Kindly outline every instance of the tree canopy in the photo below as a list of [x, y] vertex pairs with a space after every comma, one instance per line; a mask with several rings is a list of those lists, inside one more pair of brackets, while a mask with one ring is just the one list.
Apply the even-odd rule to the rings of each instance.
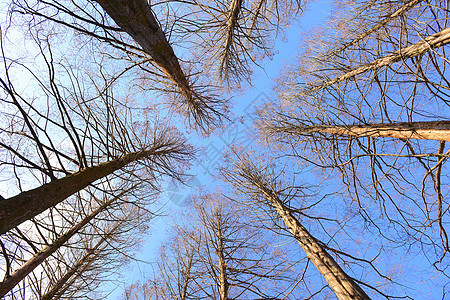
[[[444, 298], [449, 294], [450, 236], [448, 157], [450, 136], [449, 27], [450, 1], [436, 0], [332, 0], [328, 15], [306, 32], [298, 23], [307, 18], [316, 4], [323, 10], [328, 7], [320, 0], [182, 0], [157, 1], [135, 0], [13, 0], [4, 2], [0, 33], [0, 297], [7, 299], [101, 299], [115, 296], [113, 292], [119, 285], [124, 299], [419, 299]], [[277, 55], [289, 26], [297, 33], [288, 37], [298, 45], [295, 60]], [[264, 86], [267, 97], [247, 99], [264, 73], [273, 80], [272, 87]], [[139, 282], [130, 274], [134, 265], [144, 269]], [[159, 249], [155, 255], [137, 254], [151, 244]], [[166, 196], [175, 191], [182, 194], [182, 204]], [[157, 226], [162, 226], [165, 238], [158, 246]], [[200, 175], [199, 165], [207, 166], [210, 176]], [[265, 68], [272, 59], [278, 71]]]

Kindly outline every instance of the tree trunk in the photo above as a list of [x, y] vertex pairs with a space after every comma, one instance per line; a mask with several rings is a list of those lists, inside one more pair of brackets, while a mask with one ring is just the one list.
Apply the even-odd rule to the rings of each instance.
[[182, 270], [183, 281], [181, 285], [181, 292], [180, 299], [182, 300], [186, 300], [188, 296], [188, 287], [190, 282], [191, 276], [191, 271], [193, 263], [194, 251], [192, 250], [189, 254], [188, 258], [188, 262], [185, 270], [183, 272]]
[[75, 225], [66, 233], [58, 238], [53, 243], [42, 250], [36, 254], [23, 265], [7, 278], [0, 284], [0, 298], [2, 297], [12, 289], [22, 280], [46, 259], [56, 251], [82, 228], [107, 207], [113, 202], [128, 191], [123, 191], [122, 193], [106, 202], [91, 213], [91, 214]]
[[355, 281], [346, 274], [338, 264], [317, 241], [300, 223], [289, 211], [278, 197], [271, 192], [267, 191], [267, 189], [263, 189], [263, 192], [266, 198], [271, 205], [280, 216], [289, 230], [298, 242], [309, 258], [323, 276], [339, 300], [361, 299], [360, 300], [370, 299], [367, 294], [363, 291]]
[[225, 42], [223, 51], [221, 57], [221, 61], [219, 69], [220, 71], [220, 79], [222, 80], [228, 77], [228, 74], [230, 66], [231, 54], [234, 35], [237, 25], [238, 18], [241, 8], [243, 0], [232, 0], [230, 4], [226, 34]]
[[113, 173], [130, 163], [153, 155], [164, 154], [165, 151], [146, 150], [138, 152], [130, 153], [117, 159], [103, 163], [93, 167], [89, 167], [83, 170], [59, 179], [54, 180], [37, 188], [24, 192], [5, 200], [0, 201], [0, 234], [3, 234], [9, 230], [34, 217], [51, 207], [56, 205], [75, 193], [97, 180]]
[[311, 92], [322, 89], [368, 71], [373, 70], [413, 57], [418, 56], [432, 49], [446, 45], [450, 42], [450, 28], [447, 28], [428, 37], [412, 45], [397, 51], [391, 54], [356, 68], [342, 75], [330, 80], [307, 89], [307, 91]]
[[217, 230], [218, 237], [218, 245], [217, 252], [218, 258], [219, 280], [219, 292], [220, 300], [228, 300], [228, 296], [229, 284], [227, 278], [227, 267], [224, 256], [224, 250], [223, 239], [220, 220], [218, 218], [218, 225], [217, 223], [218, 231]]
[[450, 121], [434, 121], [430, 122], [406, 122], [387, 124], [350, 125], [328, 125], [306, 126], [301, 126], [287, 123], [279, 126], [274, 126], [268, 129], [273, 133], [283, 133], [301, 135], [306, 135], [312, 133], [326, 133], [338, 135], [346, 135], [358, 137], [390, 137], [402, 139], [422, 139], [431, 140], [450, 141]]
[[93, 248], [89, 249], [86, 253], [81, 259], [77, 261], [77, 263], [66, 272], [64, 276], [59, 279], [46, 294], [41, 297], [40, 300], [49, 300], [57, 298], [59, 299], [66, 289], [61, 289], [71, 277], [76, 273], [80, 274], [83, 272], [79, 272], [80, 268], [87, 264], [90, 260], [92, 255], [94, 255], [96, 250], [111, 236], [111, 234], [124, 222], [122, 221], [116, 224], [107, 234], [103, 235], [99, 241], [95, 244]]
[[173, 50], [152, 11], [150, 6], [146, 0], [95, 0], [115, 22], [118, 26], [132, 37], [154, 61], [170, 79], [176, 84], [178, 88], [187, 99], [193, 99], [193, 93], [189, 85], [187, 78], [181, 68], [178, 60]]

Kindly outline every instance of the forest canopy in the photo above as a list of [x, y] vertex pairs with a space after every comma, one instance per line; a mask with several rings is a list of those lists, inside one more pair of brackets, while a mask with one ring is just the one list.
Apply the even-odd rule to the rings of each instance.
[[[441, 0], [320, 0], [182, 0], [157, 1], [135, 0], [3, 0], [0, 39], [0, 299], [343, 299], [444, 299], [450, 292], [450, 211], [447, 159], [450, 155], [450, 84], [449, 80], [450, 2]], [[292, 59], [285, 59], [283, 46], [297, 53]], [[315, 26], [304, 30], [307, 18], [316, 18]], [[262, 97], [251, 97], [264, 81]]]

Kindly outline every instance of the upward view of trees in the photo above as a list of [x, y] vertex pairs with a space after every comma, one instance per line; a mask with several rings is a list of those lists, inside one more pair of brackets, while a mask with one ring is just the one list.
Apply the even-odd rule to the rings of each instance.
[[[419, 1], [414, 6], [408, 2], [393, 8], [391, 3], [377, 3], [369, 7], [362, 6], [357, 22], [374, 27], [369, 33], [363, 31], [349, 42], [342, 41], [343, 47], [336, 49], [332, 48], [336, 41], [323, 38], [317, 42], [324, 51], [311, 53], [312, 59], [307, 58], [285, 75], [288, 90], [278, 90], [286, 108], [274, 109], [265, 118], [262, 133], [277, 143], [281, 143], [291, 148], [294, 156], [328, 170], [339, 173], [351, 199], [355, 199], [359, 211], [370, 222], [377, 226], [377, 218], [368, 213], [371, 207], [389, 219], [393, 226], [406, 233], [405, 239], [419, 239], [425, 244], [436, 244], [435, 236], [440, 235], [441, 243], [434, 259], [439, 262], [449, 251], [448, 234], [446, 228], [446, 188], [441, 183], [445, 175], [442, 170], [447, 154], [445, 143], [448, 139], [446, 114], [448, 86], [446, 77], [447, 19], [447, 3]], [[381, 25], [370, 18], [370, 10], [388, 11], [388, 15]], [[399, 18], [391, 18], [399, 11], [404, 11]], [[349, 35], [344, 29], [342, 35]]]
[[[119, 240], [117, 247], [112, 241], [107, 244], [101, 257], [107, 261], [122, 260], [110, 247], [124, 248], [120, 240], [133, 244], [138, 240], [137, 236], [128, 241], [122, 237], [139, 231], [142, 221], [153, 217], [142, 208], [153, 203], [160, 189], [159, 181], [162, 176], [169, 176], [181, 180], [183, 171], [195, 151], [177, 131], [164, 121], [146, 120], [135, 123], [125, 102], [115, 98], [112, 84], [106, 82], [102, 88], [94, 77], [71, 70], [70, 66], [55, 62], [54, 54], [48, 40], [37, 40], [38, 58], [42, 60], [47, 73], [35, 71], [25, 64], [7, 57], [3, 57], [4, 72], [0, 81], [2, 85], [2, 179], [9, 184], [7, 192], [11, 196], [1, 200], [2, 261], [3, 279], [0, 290], [1, 296], [9, 295], [13, 298], [29, 298], [31, 294], [41, 297], [52, 288], [52, 282], [62, 279], [79, 256], [91, 248], [105, 247], [90, 245], [97, 239]], [[34, 92], [30, 94], [13, 81], [13, 71], [23, 71], [30, 79], [28, 87], [35, 86]], [[109, 233], [115, 222], [121, 222], [120, 228]], [[104, 267], [93, 269], [93, 276], [105, 276], [98, 273]], [[84, 264], [97, 255], [95, 248]], [[73, 293], [74, 286], [64, 288]], [[81, 80], [82, 75], [89, 80]], [[19, 282], [27, 283], [20, 287]]]
[[154, 282], [158, 295], [164, 295], [162, 299], [203, 299], [270, 298], [288, 296], [286, 291], [294, 284], [294, 278], [289, 276], [296, 275], [288, 269], [292, 264], [283, 252], [275, 248], [270, 247], [269, 243], [265, 241], [263, 232], [256, 226], [248, 226], [253, 217], [247, 216], [242, 216], [243, 212], [229, 201], [218, 194], [201, 195], [193, 205], [195, 214], [189, 224], [194, 226], [178, 226], [175, 231], [175, 237], [162, 251], [159, 266], [160, 272], [158, 277], [149, 283]]
[[[183, 212], [172, 212], [176, 217], [151, 269], [138, 284], [125, 280], [122, 299], [429, 299], [447, 297], [450, 259], [449, 179], [446, 165], [450, 142], [449, 22], [450, 2], [441, 0], [334, 0], [328, 19], [300, 37], [298, 56], [280, 69], [272, 100], [257, 104], [256, 113], [241, 118], [255, 143], [228, 145], [213, 185], [203, 186], [188, 202]], [[217, 1], [73, 0], [16, 0], [4, 2], [0, 36], [0, 299], [102, 299], [110, 294], [108, 283], [117, 278], [142, 246], [151, 242], [152, 220], [163, 218], [165, 182], [185, 183], [196, 173], [195, 162], [209, 159], [200, 145], [192, 144], [199, 139], [217, 141], [217, 133], [232, 131], [231, 119], [240, 114], [232, 109], [233, 98], [257, 82], [253, 74], [264, 70], [265, 62], [277, 57], [276, 39], [284, 36], [284, 29], [307, 16], [314, 1], [286, 0]]]

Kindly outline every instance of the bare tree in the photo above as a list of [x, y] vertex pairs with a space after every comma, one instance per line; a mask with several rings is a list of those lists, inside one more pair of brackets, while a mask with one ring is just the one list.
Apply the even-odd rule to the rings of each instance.
[[96, 209], [89, 215], [80, 222], [70, 228], [65, 234], [61, 236], [57, 239], [50, 245], [44, 249], [43, 249], [18, 269], [16, 270], [9, 276], [0, 284], [0, 296], [2, 297], [11, 290], [26, 276], [30, 273], [46, 259], [61, 247], [65, 243], [76, 234], [77, 234], [79, 230], [85, 226], [96, 217], [99, 213], [103, 212], [106, 208], [119, 198], [123, 196], [128, 191], [124, 191], [112, 199], [107, 201]]
[[[24, 14], [30, 26], [42, 26], [42, 20], [49, 20], [54, 24], [66, 26], [92, 39], [111, 45], [113, 50], [104, 50], [104, 57], [119, 56], [121, 61], [125, 60], [131, 62], [116, 76], [121, 76], [132, 69], [138, 69], [136, 88], [159, 91], [174, 110], [184, 115], [197, 126], [205, 130], [219, 124], [227, 112], [227, 102], [222, 95], [224, 90], [235, 90], [243, 80], [250, 81], [253, 68], [257, 65], [262, 58], [273, 56], [273, 42], [280, 32], [298, 17], [305, 7], [308, 1], [290, 0], [231, 1], [223, 2], [198, 0], [188, 1], [160, 1], [149, 4], [146, 0], [124, 1], [41, 1], [31, 2], [18, 0], [13, 2], [11, 9], [13, 14]], [[228, 87], [221, 86], [222, 81], [228, 81]], [[121, 50], [122, 55], [117, 55], [115, 49]], [[110, 17], [106, 17], [103, 11]], [[95, 3], [100, 5], [101, 9]]]
[[[107, 222], [104, 229], [97, 231], [98, 239], [88, 235], [83, 239], [90, 239], [84, 242], [84, 249], [80, 249], [80, 255], [71, 254], [75, 257], [73, 265], [68, 264], [67, 268], [55, 282], [49, 284], [44, 295], [38, 297], [41, 299], [59, 299], [66, 296], [73, 297], [76, 295], [79, 297], [86, 291], [84, 297], [89, 298], [89, 293], [96, 290], [97, 286], [108, 274], [107, 270], [113, 268], [117, 268], [129, 259], [125, 257], [131, 254], [130, 248], [134, 248], [131, 245], [140, 241], [134, 235], [143, 232], [138, 229], [140, 223], [139, 219], [145, 215], [144, 211], [140, 211], [134, 207], [130, 207], [123, 215]], [[96, 285], [90, 288], [85, 288], [86, 282]]]
[[[262, 58], [272, 56], [272, 45], [275, 37], [302, 13], [308, 1], [289, 1], [281, 0], [268, 1], [264, 0], [258, 1], [247, 1], [233, 0], [224, 2], [195, 0], [190, 3], [193, 13], [189, 16], [203, 21], [191, 30], [196, 33], [191, 36], [202, 60], [200, 63], [210, 65], [212, 70], [216, 72], [220, 81], [225, 81], [233, 88], [242, 85], [242, 80], [250, 81], [253, 68]], [[193, 26], [188, 26], [188, 21], [195, 22], [187, 19], [184, 23], [188, 29]]]
[[51, 288], [47, 293], [39, 298], [43, 300], [55, 299], [59, 299], [64, 292], [66, 291], [68, 287], [72, 286], [78, 275], [83, 274], [83, 273], [89, 264], [95, 257], [96, 252], [102, 250], [101, 247], [114, 232], [122, 223], [119, 222], [106, 235], [102, 236], [98, 242], [91, 248], [86, 250], [86, 253], [60, 278]]
[[151, 279], [147, 284], [154, 281], [156, 286], [160, 289], [160, 295], [169, 299], [185, 300], [190, 299], [196, 299], [199, 295], [200, 288], [196, 288], [196, 283], [199, 279], [197, 270], [199, 262], [199, 243], [193, 239], [191, 233], [175, 228], [175, 239], [163, 246], [161, 249], [160, 259], [158, 263], [158, 270], [157, 279], [153, 281]]
[[[43, 87], [43, 96], [49, 98], [48, 104], [58, 107], [60, 120], [56, 119], [49, 113], [39, 111], [32, 101], [18, 94], [11, 80], [9, 72], [11, 62], [4, 58], [6, 77], [0, 80], [5, 97], [2, 102], [6, 104], [4, 113], [10, 123], [9, 127], [2, 130], [5, 138], [0, 144], [13, 155], [5, 164], [13, 169], [26, 168], [40, 172], [51, 181], [36, 188], [24, 191], [1, 202], [0, 207], [0, 233], [3, 233], [32, 218], [100, 179], [120, 170], [130, 164], [144, 159], [150, 174], [156, 171], [160, 174], [164, 174], [177, 176], [171, 166], [173, 160], [183, 159], [193, 154], [182, 138], [169, 128], [156, 128], [154, 133], [145, 133], [149, 141], [141, 140], [126, 121], [121, 120], [116, 108], [112, 108], [115, 99], [106, 98], [104, 110], [108, 124], [102, 124], [100, 119], [96, 119], [94, 107], [86, 104], [82, 96], [71, 103], [63, 98], [65, 87], [60, 87], [54, 77], [55, 69], [51, 52], [46, 56], [42, 53], [50, 74], [48, 88]], [[43, 164], [32, 161], [31, 157], [20, 152], [20, 145], [23, 141], [38, 150], [38, 157], [42, 158]], [[68, 138], [72, 144], [76, 157], [55, 146], [64, 138]], [[50, 155], [56, 155], [56, 163], [60, 168], [50, 163]], [[50, 128], [61, 131], [61, 136], [53, 136]], [[69, 171], [75, 162], [80, 171]], [[42, 78], [34, 77], [39, 84], [46, 84]], [[56, 172], [64, 174], [63, 178], [57, 178]], [[92, 151], [89, 158], [86, 149]], [[86, 141], [92, 145], [86, 147]], [[15, 163], [18, 158], [22, 163]], [[159, 175], [149, 175], [154, 178]], [[82, 126], [77, 128], [77, 123]]]
[[[165, 159], [173, 154], [182, 156], [188, 154], [170, 142], [168, 143], [162, 142], [162, 145], [155, 145], [155, 149], [147, 149], [141, 152], [127, 154], [115, 160], [110, 161], [98, 166], [91, 167], [79, 172], [51, 182], [38, 188], [23, 193], [5, 200], [0, 203], [0, 209], [2, 216], [0, 233], [4, 233], [25, 221], [30, 219], [64, 200], [68, 197], [84, 188], [95, 181], [112, 173], [124, 167], [130, 163], [153, 156], [158, 158], [158, 154], [166, 157], [160, 161], [156, 160], [155, 165], [167, 167]], [[175, 146], [175, 148], [170, 147]], [[170, 169], [165, 170], [170, 171]]]
[[[205, 130], [219, 124], [224, 114], [222, 106], [225, 102], [215, 91], [217, 89], [209, 85], [209, 89], [201, 86], [195, 86], [195, 80], [183, 70], [177, 57], [151, 7], [146, 1], [137, 1], [96, 1], [108, 15], [117, 25], [109, 24], [110, 22], [98, 6], [91, 2], [81, 1], [80, 3], [60, 1], [56, 2], [42, 1], [31, 3], [23, 1], [14, 1], [11, 10], [12, 14], [19, 13], [32, 18], [26, 21], [33, 27], [40, 26], [43, 20], [49, 20], [57, 24], [71, 28], [77, 33], [81, 33], [92, 40], [104, 42], [121, 51], [123, 60], [131, 60], [131, 65], [125, 67], [115, 76], [119, 77], [137, 67], [141, 70], [139, 77], [144, 77], [152, 81], [146, 89], [156, 89], [171, 98], [170, 105], [176, 111], [186, 116], [193, 126], [199, 127]], [[111, 50], [103, 50], [97, 48], [99, 52], [105, 51], [105, 57], [116, 56], [110, 54]], [[124, 37], [123, 32], [127, 33], [133, 40]], [[152, 86], [157, 82], [157, 88]]]
[[[261, 133], [275, 149], [283, 149], [284, 154], [315, 167], [318, 174], [333, 178], [340, 177], [350, 200], [349, 204], [381, 232], [385, 225], [381, 220], [386, 216], [400, 240], [408, 244], [418, 241], [421, 247], [432, 245], [427, 253], [428, 260], [433, 260], [437, 269], [444, 271], [447, 265], [443, 260], [448, 252], [449, 244], [446, 223], [447, 191], [441, 182], [447, 179], [444, 165], [449, 153], [445, 147], [448, 136], [446, 132], [449, 83], [444, 74], [447, 67], [448, 1], [342, 1], [335, 18], [317, 34], [312, 35], [297, 65], [287, 69], [278, 86], [279, 103], [261, 109]], [[337, 29], [332, 35], [327, 33], [330, 27]]]
[[289, 208], [280, 197], [285, 192], [283, 188], [279, 186], [276, 177], [270, 177], [266, 168], [255, 166], [248, 157], [244, 157], [237, 160], [230, 170], [224, 170], [223, 174], [231, 184], [232, 184], [241, 192], [248, 195], [260, 194], [263, 201], [277, 213], [293, 236], [298, 242], [300, 246], [317, 269], [320, 272], [336, 295], [338, 299], [370, 299], [368, 295], [360, 288], [359, 284], [344, 271], [335, 260], [327, 251], [323, 244], [314, 237], [308, 231], [294, 216]]
[[[27, 298], [31, 291], [36, 295], [42, 296], [50, 282], [56, 282], [59, 275], [67, 271], [66, 267], [72, 264], [75, 257], [84, 251], [83, 246], [89, 249], [93, 246], [83, 241], [93, 241], [93, 237], [101, 236], [100, 229], [106, 226], [107, 220], [116, 220], [124, 209], [124, 201], [119, 205], [108, 202], [108, 208], [101, 203], [104, 199], [133, 189], [126, 201], [135, 206], [145, 208], [155, 201], [154, 195], [160, 191], [159, 182], [162, 176], [172, 176], [182, 180], [182, 172], [194, 153], [179, 132], [162, 121], [132, 118], [126, 103], [115, 98], [113, 84], [100, 76], [100, 80], [88, 73], [84, 73], [74, 66], [62, 64], [50, 45], [49, 36], [41, 39], [38, 35], [35, 40], [38, 53], [35, 64], [27, 64], [24, 60], [3, 56], [3, 75], [1, 79], [2, 122], [0, 132], [2, 178], [7, 184], [6, 194], [10, 198], [2, 200], [0, 222], [2, 227], [1, 248], [2, 294], [12, 291], [7, 295], [13, 298]], [[114, 252], [128, 244], [124, 241], [104, 253], [110, 256], [110, 264], [98, 265], [92, 260], [77, 280], [101, 279], [100, 273], [118, 265], [113, 262]], [[24, 89], [15, 79], [15, 71], [21, 71], [28, 80], [28, 89]], [[67, 292], [76, 294], [76, 290], [66, 284]], [[88, 292], [99, 285], [79, 289]], [[116, 231], [117, 235], [111, 238], [117, 242], [120, 231]], [[38, 68], [43, 65], [45, 73]], [[154, 153], [156, 159], [149, 159]]]
[[445, 29], [425, 38], [422, 40], [408, 47], [400, 49], [389, 55], [365, 64], [365, 65], [355, 68], [335, 78], [319, 84], [313, 84], [313, 86], [307, 90], [311, 92], [322, 89], [345, 80], [372, 70], [376, 70], [385, 66], [414, 57], [423, 55], [425, 53], [435, 48], [444, 46], [450, 42], [450, 29]]
[[219, 299], [223, 300], [247, 298], [258, 299], [276, 299], [283, 296], [289, 299], [289, 291], [295, 284], [296, 273], [292, 271], [293, 262], [281, 251], [277, 247], [274, 237], [253, 224], [251, 214], [247, 213], [240, 209], [238, 205], [219, 194], [205, 194], [197, 198], [189, 217], [189, 224], [176, 226], [173, 232], [175, 238], [162, 248], [161, 256], [154, 279], [150, 279], [146, 285], [154, 284], [160, 288], [160, 294], [165, 296], [169, 299], [185, 300], [190, 299]]
[[148, 300], [153, 299], [157, 300], [161, 299], [165, 299], [165, 292], [160, 290], [160, 288], [157, 283], [151, 282], [142, 284], [136, 283], [128, 287], [127, 288], [123, 296], [123, 300], [138, 300], [143, 299]]
[[152, 11], [149, 3], [144, 0], [122, 1], [123, 0], [112, 1], [96, 0], [119, 27], [129, 34], [143, 49], [162, 70], [176, 85], [185, 99], [186, 105], [186, 109], [198, 125], [202, 127], [213, 121], [208, 112], [212, 111], [215, 115], [220, 116], [219, 111], [215, 110], [208, 99], [200, 95], [198, 91], [195, 91], [188, 78], [184, 73], [174, 52]]

